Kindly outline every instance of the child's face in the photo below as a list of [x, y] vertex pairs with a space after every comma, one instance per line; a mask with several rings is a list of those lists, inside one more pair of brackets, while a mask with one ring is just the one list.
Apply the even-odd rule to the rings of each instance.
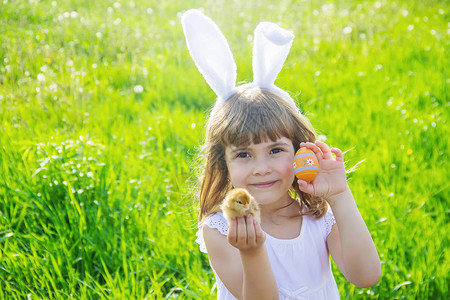
[[[230, 146], [225, 148], [225, 154], [229, 178], [234, 188], [245, 188], [254, 196], [258, 203], [262, 205], [267, 205], [276, 203], [290, 199], [288, 193], [294, 179], [293, 160], [295, 154], [292, 142], [288, 138], [282, 137], [275, 141], [267, 141], [257, 144], [251, 144], [246, 147], [240, 147]], [[282, 205], [287, 204], [284, 201]]]

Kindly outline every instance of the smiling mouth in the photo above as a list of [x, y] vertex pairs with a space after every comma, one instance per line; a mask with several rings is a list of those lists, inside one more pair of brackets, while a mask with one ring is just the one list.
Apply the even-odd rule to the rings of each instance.
[[277, 181], [270, 181], [266, 182], [261, 182], [253, 184], [251, 184], [255, 187], [260, 188], [268, 188], [273, 186], [276, 182]]

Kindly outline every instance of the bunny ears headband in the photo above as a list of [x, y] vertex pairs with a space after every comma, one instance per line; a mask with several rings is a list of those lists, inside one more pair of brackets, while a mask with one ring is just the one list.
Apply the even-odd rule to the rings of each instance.
[[218, 97], [212, 112], [213, 113], [220, 103], [224, 101], [241, 88], [247, 88], [255, 86], [273, 91], [291, 103], [295, 110], [299, 111], [294, 101], [288, 93], [274, 85], [274, 81], [281, 70], [289, 52], [294, 38], [293, 33], [282, 28], [276, 24], [268, 22], [260, 22], [254, 31], [253, 61], [253, 70], [254, 78], [253, 82], [239, 87], [235, 87], [236, 81], [236, 64], [226, 39], [216, 24], [208, 17], [198, 10], [192, 9], [185, 12], [182, 17], [182, 24], [187, 44], [190, 54], [199, 70]]

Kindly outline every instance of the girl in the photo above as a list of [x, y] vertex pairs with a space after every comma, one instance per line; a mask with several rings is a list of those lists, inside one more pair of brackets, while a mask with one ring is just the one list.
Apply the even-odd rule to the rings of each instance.
[[[200, 183], [199, 195], [200, 207], [198, 241], [202, 251], [207, 252], [217, 280], [217, 299], [339, 299], [337, 287], [331, 271], [329, 253], [345, 277], [359, 288], [373, 286], [380, 278], [381, 268], [376, 249], [347, 184], [342, 152], [316, 140], [316, 135], [308, 121], [300, 112], [288, 94], [274, 85], [274, 81], [286, 58], [292, 43], [293, 35], [272, 23], [261, 23], [255, 30], [253, 62], [254, 82], [240, 87], [235, 87], [236, 73], [234, 60], [225, 39], [216, 25], [199, 11], [191, 10], [183, 15], [182, 21], [189, 50], [197, 66], [218, 97], [209, 119], [203, 153], [205, 161]], [[261, 222], [254, 221], [250, 215], [235, 218], [228, 224], [219, 207], [227, 192], [233, 188], [246, 188], [261, 206]], [[294, 154], [301, 147], [306, 147], [314, 151], [319, 161], [319, 175], [310, 183], [294, 179], [293, 162]]]

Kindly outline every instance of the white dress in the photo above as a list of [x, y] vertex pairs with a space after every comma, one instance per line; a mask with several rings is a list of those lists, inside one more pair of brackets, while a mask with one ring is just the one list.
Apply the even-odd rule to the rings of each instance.
[[[293, 239], [278, 239], [266, 233], [266, 238], [265, 245], [267, 249], [268, 255], [278, 285], [279, 295], [281, 300], [308, 299], [339, 299], [338, 289], [332, 273], [328, 250], [327, 249], [326, 239], [336, 221], [330, 209], [324, 217], [320, 219], [310, 216], [303, 216], [303, 221], [301, 231], [299, 236]], [[227, 235], [228, 229], [227, 222], [221, 212], [210, 215], [206, 218], [199, 227], [196, 241], [200, 246], [202, 252], [207, 253], [203, 237], [202, 230], [204, 225], [217, 230], [223, 235]], [[236, 299], [228, 290], [217, 275], [216, 271], [212, 268], [216, 277], [217, 285], [217, 299], [222, 300], [227, 300]]]

